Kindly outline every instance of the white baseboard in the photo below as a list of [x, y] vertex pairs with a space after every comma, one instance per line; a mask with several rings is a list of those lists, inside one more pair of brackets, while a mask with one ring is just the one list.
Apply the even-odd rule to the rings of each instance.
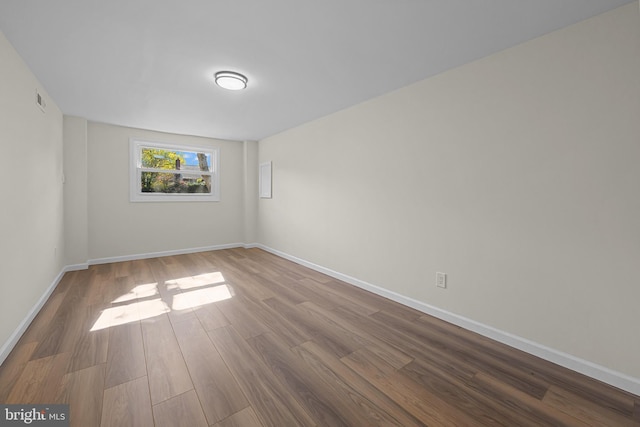
[[619, 372], [529, 340], [475, 321], [414, 299], [321, 266], [274, 249], [260, 244], [251, 244], [244, 247], [257, 247], [273, 254], [371, 292], [461, 327], [564, 367], [634, 394], [640, 396], [640, 379]]
[[66, 272], [69, 271], [65, 266], [60, 272], [53, 281], [47, 288], [37, 302], [31, 309], [6, 342], [0, 348], [0, 363], [1, 365], [8, 356], [31, 323], [48, 299]]
[[194, 248], [146, 253], [137, 254], [122, 256], [112, 257], [93, 259], [88, 261], [88, 265], [93, 265], [117, 262], [127, 261], [160, 257], [178, 255], [193, 253], [210, 251], [243, 247], [247, 247], [247, 245], [240, 243], [232, 243], [230, 244], [218, 245]]
[[63, 270], [64, 272], [75, 271], [84, 270], [88, 269], [89, 265], [88, 263], [80, 263], [82, 264], [77, 264], [67, 265]]

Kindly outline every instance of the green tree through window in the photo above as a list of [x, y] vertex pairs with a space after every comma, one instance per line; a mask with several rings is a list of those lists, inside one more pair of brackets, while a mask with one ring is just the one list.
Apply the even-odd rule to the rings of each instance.
[[[194, 175], [195, 170], [210, 172], [210, 160], [205, 153], [196, 153], [175, 151], [156, 148], [141, 148], [141, 164], [144, 169], [153, 169], [157, 171], [144, 171], [141, 175], [141, 192], [170, 193], [209, 193], [211, 189], [211, 175]], [[196, 158], [198, 169], [194, 169], [195, 163]], [[167, 170], [167, 173], [161, 172], [156, 170]], [[187, 159], [191, 159], [193, 164], [188, 163]]]

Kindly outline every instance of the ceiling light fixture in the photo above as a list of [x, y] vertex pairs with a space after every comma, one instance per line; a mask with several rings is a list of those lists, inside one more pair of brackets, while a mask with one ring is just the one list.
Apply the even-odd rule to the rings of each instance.
[[235, 72], [229, 71], [220, 71], [215, 74], [215, 81], [217, 85], [225, 89], [232, 90], [241, 90], [246, 88], [248, 80], [244, 75]]

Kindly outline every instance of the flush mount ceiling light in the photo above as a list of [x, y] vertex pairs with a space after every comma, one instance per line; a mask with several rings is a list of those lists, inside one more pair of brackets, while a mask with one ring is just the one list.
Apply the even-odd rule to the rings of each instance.
[[241, 90], [247, 88], [247, 78], [243, 75], [235, 72], [229, 71], [220, 71], [215, 74], [215, 81], [217, 85], [225, 89], [232, 90]]

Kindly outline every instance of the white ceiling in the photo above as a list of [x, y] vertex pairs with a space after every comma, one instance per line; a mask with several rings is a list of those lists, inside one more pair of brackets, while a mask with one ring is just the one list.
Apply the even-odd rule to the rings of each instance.
[[[412, 83], [622, 5], [633, 0], [200, 0], [0, 0], [0, 28], [64, 113], [103, 122], [163, 131], [239, 140], [257, 140]], [[249, 88], [238, 92], [225, 91], [213, 83], [214, 72], [231, 69], [247, 75]]]

